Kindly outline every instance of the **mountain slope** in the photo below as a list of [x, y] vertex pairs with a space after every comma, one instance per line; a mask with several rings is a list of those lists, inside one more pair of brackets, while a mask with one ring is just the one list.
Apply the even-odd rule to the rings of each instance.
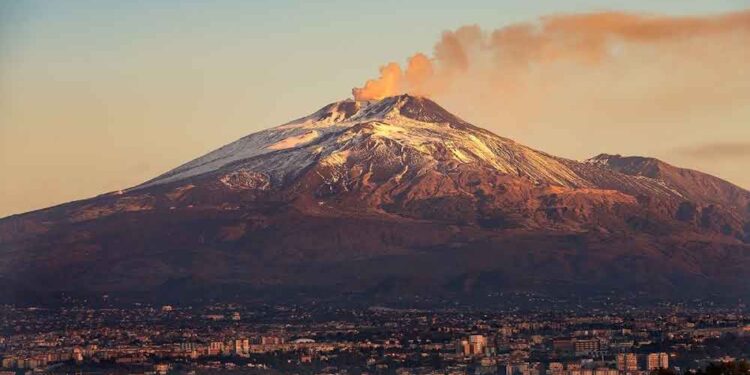
[[485, 295], [489, 292], [521, 290], [552, 294], [628, 292], [655, 295], [687, 293], [747, 296], [750, 291], [741, 271], [750, 264], [750, 224], [750, 193], [718, 179], [698, 172], [682, 170], [650, 158], [626, 159], [604, 155], [582, 162], [551, 156], [467, 123], [428, 99], [404, 95], [373, 102], [335, 102], [308, 116], [245, 137], [131, 189], [0, 220], [0, 278], [6, 281], [6, 300], [58, 292], [113, 293], [200, 298], [218, 294], [217, 286], [236, 298], [273, 295], [359, 295], [365, 298], [400, 298], [406, 295]]
[[686, 199], [729, 206], [735, 209], [750, 211], [750, 201], [746, 190], [721, 179], [698, 171], [676, 167], [654, 158], [638, 157], [624, 157], [617, 155], [602, 154], [588, 160], [588, 162], [607, 167], [615, 171], [632, 176], [641, 176], [664, 182]]
[[[335, 163], [346, 150], [363, 146], [383, 149], [389, 147], [385, 142], [392, 142], [420, 157], [416, 162], [421, 167], [443, 163], [462, 164], [477, 164], [492, 168], [502, 173], [524, 174], [540, 181], [553, 182], [567, 187], [585, 183], [555, 158], [531, 149], [473, 126], [457, 118], [427, 99], [404, 96], [387, 98], [375, 103], [345, 101], [331, 104], [311, 115], [281, 126], [250, 135], [173, 170], [141, 186], [148, 187], [220, 170], [227, 166], [232, 169], [243, 163], [270, 174], [273, 180], [279, 182], [320, 160], [325, 163]], [[294, 163], [281, 162], [282, 157], [292, 159]], [[256, 164], [271, 159], [267, 164]]]

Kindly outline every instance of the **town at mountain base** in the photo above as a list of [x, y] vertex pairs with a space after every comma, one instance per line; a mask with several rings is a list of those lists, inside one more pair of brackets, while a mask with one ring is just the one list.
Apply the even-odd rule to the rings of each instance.
[[517, 294], [579, 298], [602, 296], [657, 298], [714, 298], [718, 300], [750, 297], [750, 192], [708, 174], [675, 167], [653, 158], [600, 155], [581, 162], [545, 154], [467, 123], [426, 98], [403, 95], [372, 102], [335, 102], [308, 116], [245, 137], [131, 189], [0, 219], [0, 274], [4, 302], [41, 301], [53, 295], [115, 295], [190, 301], [211, 299], [262, 300], [321, 298], [336, 301], [462, 301], [479, 304]]

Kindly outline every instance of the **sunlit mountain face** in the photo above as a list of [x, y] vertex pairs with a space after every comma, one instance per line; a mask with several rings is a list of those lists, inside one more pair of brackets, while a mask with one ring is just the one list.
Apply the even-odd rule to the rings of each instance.
[[678, 168], [652, 158], [601, 154], [584, 161], [569, 160], [535, 150], [470, 124], [424, 97], [403, 95], [368, 101], [347, 100], [330, 104], [310, 115], [279, 126], [251, 134], [130, 189], [0, 220], [0, 272], [6, 301], [37, 300], [62, 293], [131, 295], [188, 300], [212, 298], [308, 298], [390, 300], [461, 298], [480, 302], [493, 292], [518, 291], [550, 295], [591, 295], [611, 293], [659, 298], [699, 296], [750, 296], [750, 286], [743, 277], [750, 263], [750, 193], [721, 179], [696, 171]]

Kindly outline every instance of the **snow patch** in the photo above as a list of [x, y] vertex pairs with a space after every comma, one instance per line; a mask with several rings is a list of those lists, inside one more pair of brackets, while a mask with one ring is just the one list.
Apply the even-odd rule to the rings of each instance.
[[351, 152], [347, 150], [340, 151], [334, 152], [329, 155], [323, 159], [322, 158], [321, 164], [331, 167], [340, 166], [345, 164]]
[[[399, 108], [409, 101], [408, 97], [390, 97], [377, 102], [359, 102], [343, 101], [329, 105], [313, 114], [280, 126], [249, 135], [190, 162], [138, 187], [142, 188], [215, 172], [227, 168], [220, 182], [234, 188], [267, 188], [272, 183], [287, 181], [314, 164], [337, 167], [350, 163], [366, 165], [373, 156], [393, 158], [380, 163], [403, 166], [410, 173], [419, 173], [445, 165], [447, 156], [454, 163], [475, 164], [494, 169], [499, 173], [525, 176], [536, 182], [572, 187], [594, 186], [574, 171], [560, 159], [471, 126], [454, 127], [444, 122], [428, 122], [401, 115]], [[405, 158], [409, 152], [419, 154], [418, 158]], [[328, 176], [337, 182], [346, 176]], [[264, 183], [256, 173], [266, 178]], [[419, 118], [429, 119], [428, 113]], [[353, 156], [362, 160], [352, 160]]]
[[279, 150], [291, 148], [296, 147], [309, 143], [319, 137], [319, 133], [316, 131], [311, 131], [303, 134], [286, 138], [265, 148], [272, 150]]

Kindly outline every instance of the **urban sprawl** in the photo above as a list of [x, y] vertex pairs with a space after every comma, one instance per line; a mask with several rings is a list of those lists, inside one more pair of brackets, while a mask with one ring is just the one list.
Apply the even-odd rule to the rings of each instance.
[[378, 374], [382, 373], [425, 374], [585, 375], [611, 375], [680, 374], [701, 371], [712, 363], [739, 363], [750, 356], [750, 316], [742, 306], [732, 308], [665, 306], [654, 308], [628, 308], [522, 311], [486, 311], [455, 309], [424, 310], [372, 307], [359, 309], [326, 307], [321, 305], [249, 307], [231, 304], [218, 304], [201, 307], [135, 304], [127, 307], [75, 307], [37, 308], [2, 306], [0, 346], [3, 374], [182, 374], [245, 373]]

